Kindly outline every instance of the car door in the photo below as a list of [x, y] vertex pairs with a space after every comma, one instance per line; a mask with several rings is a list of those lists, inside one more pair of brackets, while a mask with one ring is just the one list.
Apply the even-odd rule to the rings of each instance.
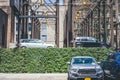
[[25, 47], [29, 48], [30, 46], [29, 40], [30, 41], [29, 39], [24, 39], [22, 40], [21, 41], [21, 47]]
[[35, 48], [36, 46], [35, 40], [34, 39], [30, 39], [32, 40], [29, 40], [28, 46], [30, 47], [28, 48]]
[[41, 40], [36, 40], [35, 43], [37, 44], [35, 44], [37, 48], [45, 48], [44, 42]]

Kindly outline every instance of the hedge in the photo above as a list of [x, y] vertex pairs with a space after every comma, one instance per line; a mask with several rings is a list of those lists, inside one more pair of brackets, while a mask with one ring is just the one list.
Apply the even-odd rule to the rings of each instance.
[[71, 57], [76, 56], [90, 56], [94, 57], [97, 61], [101, 61], [106, 59], [107, 53], [113, 52], [114, 51], [110, 49], [98, 48], [50, 48], [46, 49], [32, 48], [28, 48], [26, 49], [0, 49], [0, 72], [3, 73], [65, 73], [67, 72], [68, 64], [66, 64], [69, 60], [70, 62]]

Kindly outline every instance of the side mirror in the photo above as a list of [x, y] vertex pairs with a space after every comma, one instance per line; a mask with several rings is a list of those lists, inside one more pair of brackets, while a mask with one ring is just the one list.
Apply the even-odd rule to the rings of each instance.
[[70, 62], [67, 62], [68, 65], [70, 65]]

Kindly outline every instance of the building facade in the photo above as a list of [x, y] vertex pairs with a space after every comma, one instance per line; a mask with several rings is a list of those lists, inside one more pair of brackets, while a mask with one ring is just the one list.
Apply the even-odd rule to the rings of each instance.
[[7, 29], [8, 23], [7, 25], [8, 21], [8, 16], [1, 8], [0, 10], [0, 48], [3, 48], [7, 47], [7, 43], [6, 45], [7, 41], [6, 37], [7, 39], [7, 31], [6, 33]]
[[[5, 14], [7, 15], [7, 19], [6, 17], [3, 19], [6, 19], [2, 21], [6, 21], [3, 23], [8, 25], [5, 25], [5, 30], [1, 32], [5, 32], [5, 35], [7, 36], [4, 36], [5, 42], [1, 42], [4, 43], [4, 47], [3, 45], [2, 48], [9, 48], [10, 44], [10, 43], [14, 43], [15, 40], [14, 37], [15, 32], [14, 27], [15, 29], [14, 24], [14, 20], [16, 13], [15, 12], [15, 8], [12, 8], [11, 5], [10, 0], [0, 0], [0, 7], [4, 13]], [[3, 17], [4, 17], [4, 16], [3, 15]], [[2, 29], [1, 28], [1, 30], [2, 30]]]
[[[20, 24], [19, 22], [19, 15], [30, 16], [35, 16], [37, 13], [35, 13], [34, 9], [31, 9], [31, 2], [29, 5], [29, 0], [0, 0], [0, 7], [2, 10], [1, 14], [5, 13], [3, 14], [7, 16], [3, 16], [4, 18], [6, 20], [2, 20], [3, 18], [0, 19], [0, 20], [4, 21], [4, 24], [0, 24], [2, 25], [2, 27], [0, 27], [1, 32], [0, 35], [3, 35], [3, 26], [6, 26], [4, 31], [6, 36], [4, 36], [5, 38], [5, 42], [2, 41], [4, 41], [2, 37], [0, 37], [0, 41], [2, 45], [0, 45], [1, 47], [6, 48], [11, 48], [15, 47], [15, 45], [18, 41], [19, 35], [21, 40], [21, 38], [34, 38], [41, 39], [47, 43], [51, 43], [57, 45], [55, 44], [56, 40], [56, 19], [54, 18], [28, 18], [30, 17], [24, 18], [22, 16]], [[65, 28], [64, 22], [66, 10], [66, 6], [59, 6], [59, 37], [59, 46], [60, 48], [64, 47], [64, 38], [63, 38], [65, 33], [64, 32], [64, 26]], [[43, 12], [48, 12], [45, 10], [49, 9], [48, 13], [49, 15], [52, 14], [50, 9], [54, 9], [56, 13], [56, 8], [55, 7], [49, 8], [44, 8], [46, 7], [42, 5], [38, 5], [41, 7], [38, 9], [38, 13], [41, 10]], [[33, 4], [35, 1], [36, 0], [33, 0]], [[55, 16], [57, 14], [55, 13], [54, 13]], [[17, 34], [19, 33], [20, 35]], [[40, 1], [42, 0], [38, 0]], [[33, 12], [31, 11], [33, 10]], [[36, 4], [37, 6], [37, 3]], [[5, 24], [7, 25], [4, 25]]]

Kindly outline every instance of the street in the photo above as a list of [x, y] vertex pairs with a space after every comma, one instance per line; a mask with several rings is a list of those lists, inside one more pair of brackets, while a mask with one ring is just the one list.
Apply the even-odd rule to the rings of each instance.
[[38, 73], [18, 73], [20, 74], [16, 73], [0, 73], [0, 80], [67, 80], [67, 73], [44, 73], [46, 74]]

